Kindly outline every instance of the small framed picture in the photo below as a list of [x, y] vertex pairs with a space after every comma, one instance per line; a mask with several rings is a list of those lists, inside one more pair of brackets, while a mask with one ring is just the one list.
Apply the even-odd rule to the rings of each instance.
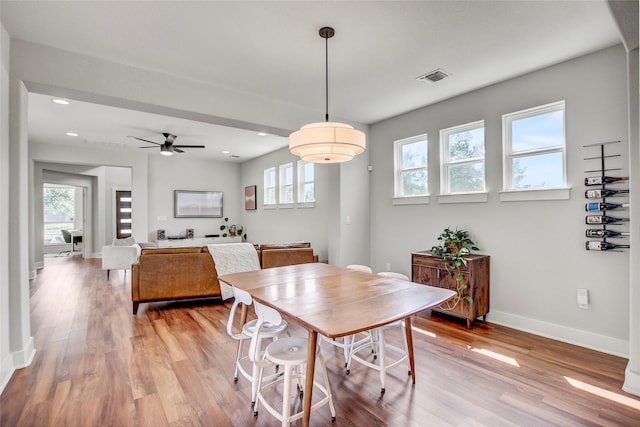
[[250, 186], [246, 186], [245, 189], [245, 210], [256, 210], [256, 185], [252, 185]]

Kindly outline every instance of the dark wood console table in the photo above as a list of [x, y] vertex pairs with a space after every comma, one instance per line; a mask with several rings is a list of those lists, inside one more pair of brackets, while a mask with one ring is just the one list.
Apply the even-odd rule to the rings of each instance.
[[[484, 321], [489, 310], [490, 257], [485, 255], [469, 255], [467, 264], [463, 269], [463, 279], [468, 285], [465, 295], [469, 295], [473, 299], [473, 304], [463, 299], [451, 310], [445, 309], [441, 306], [431, 308], [435, 311], [448, 314], [466, 319], [468, 328], [470, 328], [473, 321], [482, 316]], [[456, 290], [456, 279], [446, 269], [442, 261], [442, 257], [434, 255], [429, 251], [412, 252], [412, 281], [431, 286]]]

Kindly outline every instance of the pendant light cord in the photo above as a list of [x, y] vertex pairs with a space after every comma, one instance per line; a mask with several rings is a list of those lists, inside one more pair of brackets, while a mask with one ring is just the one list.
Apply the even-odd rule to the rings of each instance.
[[328, 38], [325, 38], [325, 103], [326, 107], [325, 114], [325, 122], [329, 122], [328, 105]]

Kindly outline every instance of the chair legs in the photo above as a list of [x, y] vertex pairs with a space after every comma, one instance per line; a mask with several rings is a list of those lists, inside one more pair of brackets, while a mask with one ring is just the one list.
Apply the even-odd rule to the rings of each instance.
[[[302, 418], [303, 414], [302, 410], [292, 414], [291, 409], [292, 397], [298, 399], [302, 397], [302, 391], [300, 384], [305, 384], [306, 366], [306, 352], [302, 349], [306, 348], [306, 339], [292, 338], [285, 338], [275, 342], [267, 347], [265, 354], [266, 359], [261, 362], [258, 383], [258, 390], [256, 402], [254, 409], [254, 416], [258, 416], [258, 410], [260, 403], [270, 413], [280, 421], [283, 427], [287, 426], [292, 422]], [[314, 387], [323, 393], [324, 397], [314, 403], [311, 407], [312, 412], [328, 402], [333, 422], [336, 418], [335, 408], [329, 384], [329, 380], [324, 359], [318, 347], [316, 353], [316, 371], [320, 369], [323, 379], [323, 383], [314, 381]], [[281, 382], [283, 383], [282, 404], [281, 410], [276, 409], [267, 400], [264, 393], [267, 389], [276, 387]], [[264, 378], [263, 373], [265, 367], [275, 364], [284, 365], [284, 375], [265, 385], [263, 383]], [[300, 357], [293, 358], [288, 347], [296, 347]], [[298, 388], [294, 391], [292, 385], [294, 381], [298, 381]]]
[[[381, 392], [385, 393], [385, 384], [386, 374], [389, 369], [408, 359], [408, 349], [404, 327], [404, 322], [400, 322], [375, 329], [370, 331], [371, 342], [365, 342], [357, 346], [352, 349], [347, 367], [347, 374], [350, 374], [351, 362], [354, 360], [368, 367], [379, 371], [381, 386]], [[399, 348], [390, 344], [385, 341], [385, 331], [392, 326], [400, 326], [403, 343], [403, 348]], [[358, 353], [365, 349], [367, 349], [371, 346], [375, 350], [373, 358], [374, 362], [368, 361], [363, 356]], [[398, 355], [397, 359], [388, 361], [388, 350]], [[411, 375], [410, 369], [408, 374]]]

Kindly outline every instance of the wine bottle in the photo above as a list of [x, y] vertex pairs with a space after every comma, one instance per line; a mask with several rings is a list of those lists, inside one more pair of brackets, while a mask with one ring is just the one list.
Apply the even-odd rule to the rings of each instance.
[[585, 244], [585, 248], [588, 250], [603, 251], [621, 248], [629, 248], [631, 245], [623, 245], [613, 244], [609, 242], [603, 241], [587, 241]]
[[612, 230], [592, 229], [586, 229], [586, 237], [601, 238], [606, 238], [619, 237], [628, 236], [631, 234], [628, 232], [620, 232]]
[[586, 224], [607, 224], [626, 221], [630, 220], [627, 218], [620, 218], [603, 215], [587, 215], [585, 218]]
[[624, 193], [629, 193], [629, 190], [621, 190], [601, 189], [596, 189], [592, 190], [585, 190], [585, 198], [600, 198], [616, 196], [621, 195]]
[[585, 185], [588, 186], [600, 185], [612, 183], [629, 179], [629, 177], [619, 177], [599, 176], [594, 177], [585, 177]]
[[589, 203], [585, 204], [585, 210], [589, 212], [590, 211], [612, 210], [615, 209], [620, 208], [629, 207], [629, 203], [621, 204], [607, 203], [603, 203], [591, 202], [593, 203]]

